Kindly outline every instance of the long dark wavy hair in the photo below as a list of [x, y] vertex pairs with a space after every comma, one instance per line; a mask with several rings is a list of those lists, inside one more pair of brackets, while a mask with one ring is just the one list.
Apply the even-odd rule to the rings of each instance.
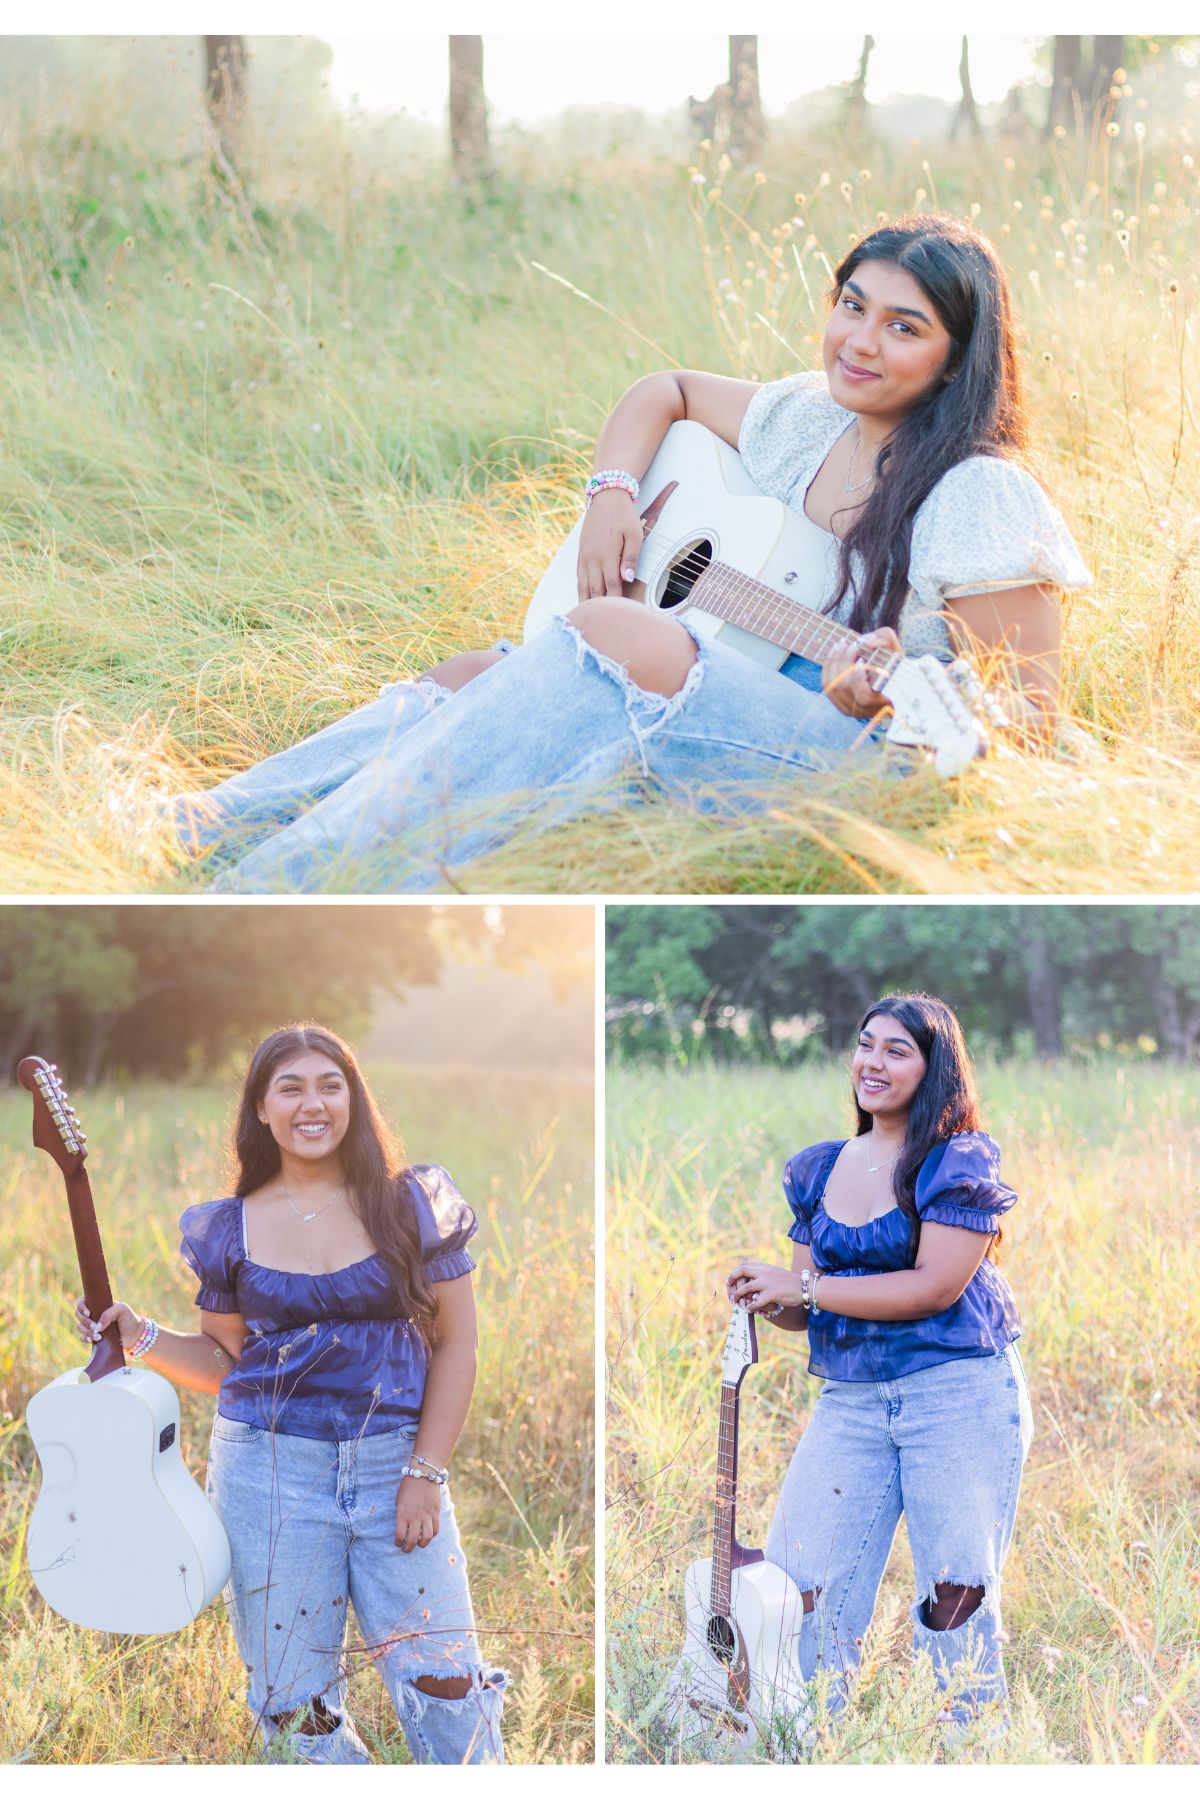
[[848, 623], [856, 632], [897, 624], [907, 593], [913, 523], [918, 509], [948, 470], [969, 457], [987, 455], [1022, 459], [1027, 450], [1028, 434], [1008, 283], [994, 248], [980, 233], [944, 215], [911, 215], [877, 229], [854, 246], [836, 270], [830, 303], [836, 305], [859, 264], [872, 259], [903, 269], [918, 283], [952, 340], [946, 362], [928, 390], [915, 403], [877, 455], [874, 488], [841, 542], [837, 589], [826, 610], [834, 611], [848, 593], [854, 596]]
[[[914, 1247], [919, 1235], [920, 1223], [915, 1198], [917, 1176], [927, 1156], [935, 1147], [957, 1133], [982, 1130], [983, 1126], [974, 1070], [959, 1021], [951, 1008], [939, 999], [923, 993], [885, 995], [867, 1009], [858, 1025], [858, 1036], [875, 1016], [886, 1014], [896, 1018], [913, 1039], [927, 1066], [910, 1108], [904, 1145], [892, 1169], [892, 1190], [898, 1205], [910, 1222]], [[872, 1116], [862, 1108], [854, 1094], [854, 1104], [857, 1117], [857, 1136], [872, 1130]]]
[[310, 1051], [325, 1055], [337, 1066], [346, 1081], [349, 1095], [349, 1123], [338, 1151], [348, 1198], [385, 1264], [392, 1283], [399, 1316], [411, 1319], [428, 1342], [433, 1336], [438, 1311], [436, 1297], [424, 1269], [417, 1217], [404, 1192], [408, 1163], [402, 1146], [385, 1124], [350, 1047], [330, 1030], [313, 1023], [289, 1025], [270, 1034], [254, 1051], [245, 1075], [236, 1118], [234, 1147], [238, 1165], [235, 1188], [238, 1198], [255, 1192], [280, 1171], [281, 1152], [269, 1126], [260, 1121], [259, 1111], [272, 1075], [284, 1061]]

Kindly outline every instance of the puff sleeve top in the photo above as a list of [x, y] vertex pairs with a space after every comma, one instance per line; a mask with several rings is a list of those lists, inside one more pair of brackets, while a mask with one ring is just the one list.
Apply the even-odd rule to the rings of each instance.
[[[973, 593], [1042, 584], [1062, 589], [1086, 588], [1092, 579], [1062, 517], [1035, 478], [1018, 464], [1000, 456], [977, 456], [955, 465], [939, 480], [915, 515], [911, 540], [908, 596], [897, 631], [908, 654], [932, 653], [947, 659], [953, 654], [943, 612], [944, 601]], [[762, 491], [803, 513], [806, 492], [838, 438], [852, 425], [856, 416], [832, 400], [824, 373], [809, 371], [764, 385], [753, 395], [742, 421], [738, 448], [747, 471]], [[837, 539], [831, 539], [826, 562], [826, 602], [836, 592]], [[848, 620], [853, 598], [848, 594], [832, 616]]]
[[[383, 1432], [419, 1418], [429, 1358], [423, 1338], [411, 1321], [398, 1315], [385, 1263], [377, 1252], [330, 1274], [311, 1275], [267, 1268], [247, 1256], [244, 1201], [234, 1196], [189, 1207], [180, 1218], [182, 1256], [200, 1280], [195, 1304], [210, 1312], [242, 1314], [248, 1329], [240, 1360], [221, 1383], [217, 1410], [224, 1418], [304, 1437], [337, 1440]], [[446, 1171], [437, 1165], [411, 1165], [397, 1180], [397, 1200], [416, 1216], [425, 1271], [431, 1282], [455, 1279], [477, 1266], [464, 1246], [477, 1230], [477, 1219]]]
[[[841, 1380], [891, 1380], [939, 1362], [998, 1353], [1020, 1335], [1020, 1320], [1009, 1285], [994, 1263], [985, 1258], [958, 1300], [939, 1313], [917, 1320], [864, 1320], [822, 1311], [809, 1317], [810, 1374]], [[848, 1226], [824, 1211], [824, 1189], [845, 1139], [812, 1145], [789, 1160], [784, 1172], [784, 1191], [794, 1218], [788, 1234], [796, 1243], [809, 1245], [815, 1268], [832, 1275], [853, 1277], [914, 1267], [915, 1249], [909, 1220], [898, 1205], [862, 1226]], [[920, 1221], [939, 1223], [993, 1235], [1018, 1196], [1000, 1178], [998, 1145], [984, 1132], [957, 1133], [931, 1150], [917, 1176], [915, 1200]]]

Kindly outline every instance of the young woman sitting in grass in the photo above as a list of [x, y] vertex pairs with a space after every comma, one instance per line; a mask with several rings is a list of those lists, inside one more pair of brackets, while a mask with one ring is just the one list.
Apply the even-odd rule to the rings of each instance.
[[601, 430], [578, 560], [578, 605], [521, 647], [458, 654], [303, 743], [177, 806], [180, 835], [191, 850], [214, 849], [215, 886], [230, 891], [427, 890], [515, 833], [620, 802], [648, 780], [690, 804], [751, 805], [776, 776], [865, 762], [879, 754], [870, 721], [887, 705], [870, 682], [859, 647], [839, 642], [821, 666], [793, 654], [776, 673], [720, 643], [700, 642], [688, 622], [625, 597], [643, 538], [637, 484], [672, 422], [693, 419], [738, 448], [753, 480], [820, 528], [808, 536], [824, 610], [875, 645], [949, 659], [961, 645], [1009, 665], [1015, 726], [1026, 739], [1045, 739], [1054, 729], [1059, 677], [1059, 590], [1090, 581], [1061, 517], [1023, 463], [1027, 436], [1007, 282], [990, 244], [973, 230], [944, 218], [919, 216], [881, 227], [852, 249], [836, 273], [822, 369], [764, 385], [698, 372], [654, 374], [634, 383]]
[[219, 1395], [209, 1455], [208, 1492], [231, 1541], [229, 1613], [249, 1678], [248, 1700], [265, 1741], [313, 1763], [365, 1763], [370, 1759], [344, 1705], [347, 1602], [385, 1681], [416, 1762], [502, 1762], [499, 1726], [506, 1675], [481, 1661], [466, 1572], [445, 1470], [466, 1419], [475, 1379], [476, 1333], [468, 1242], [477, 1220], [443, 1168], [407, 1164], [392, 1142], [352, 1053], [332, 1032], [306, 1025], [275, 1031], [253, 1053], [235, 1123], [238, 1172], [234, 1196], [189, 1207], [182, 1216], [182, 1255], [200, 1278], [201, 1331], [177, 1334], [118, 1301], [93, 1324], [82, 1298], [75, 1309], [85, 1342], [117, 1318], [125, 1351], [183, 1386]]
[[1000, 1575], [1012, 1536], [1022, 1469], [1033, 1433], [1028, 1391], [1015, 1343], [1021, 1327], [1012, 1294], [993, 1259], [1002, 1217], [1018, 1198], [999, 1178], [999, 1148], [982, 1130], [973, 1072], [957, 1018], [942, 1001], [918, 994], [879, 999], [864, 1015], [850, 1065], [856, 1124], [854, 1137], [815, 1144], [789, 1159], [783, 1186], [793, 1214], [791, 1269], [743, 1260], [728, 1277], [729, 1297], [785, 1330], [808, 1332], [809, 1371], [825, 1382], [784, 1480], [765, 1555], [788, 1573], [803, 1599], [798, 1654], [805, 1678], [832, 1670], [831, 1706], [843, 1706], [900, 1517], [905, 1517], [915, 1573], [913, 1651], [928, 1653], [954, 1722], [964, 1723], [1007, 1694], [1001, 1651]]

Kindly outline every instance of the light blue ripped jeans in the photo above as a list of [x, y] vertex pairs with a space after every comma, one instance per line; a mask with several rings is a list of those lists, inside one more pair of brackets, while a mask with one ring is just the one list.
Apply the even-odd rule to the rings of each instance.
[[[447, 1486], [441, 1489], [440, 1531], [429, 1545], [406, 1553], [395, 1545], [395, 1506], [400, 1474], [415, 1441], [415, 1426], [339, 1442], [298, 1437], [218, 1417], [213, 1421], [207, 1491], [229, 1537], [233, 1565], [226, 1597], [237, 1644], [248, 1673], [248, 1701], [265, 1744], [309, 1763], [367, 1763], [370, 1759], [345, 1707], [347, 1608], [352, 1603], [364, 1645], [349, 1656], [373, 1661], [379, 1667], [416, 1763], [502, 1763], [500, 1720], [508, 1674], [481, 1661], [463, 1551]], [[318, 1698], [337, 1720], [337, 1729], [323, 1736], [281, 1730], [275, 1716], [307, 1707]], [[471, 1677], [472, 1689], [460, 1700], [423, 1692], [414, 1683], [426, 1677]]]
[[698, 657], [678, 694], [668, 697], [636, 687], [623, 667], [600, 653], [567, 620], [557, 620], [453, 694], [429, 678], [387, 686], [378, 700], [294, 747], [201, 794], [176, 803], [180, 837], [192, 850], [212, 850], [213, 889], [232, 893], [423, 892], [453, 885], [454, 871], [515, 835], [630, 802], [648, 782], [701, 810], [759, 805], [779, 778], [833, 767], [852, 754], [863, 760], [879, 752], [868, 723], [846, 718], [820, 693], [817, 666], [793, 656], [782, 672], [767, 671], [732, 649], [698, 640]]
[[[929, 1653], [937, 1682], [948, 1689], [951, 1720], [964, 1725], [986, 1704], [1007, 1698], [1001, 1648], [1000, 1574], [1012, 1539], [1022, 1468], [1034, 1432], [1026, 1380], [1015, 1345], [1002, 1353], [947, 1361], [886, 1382], [827, 1380], [787, 1472], [767, 1541], [765, 1558], [785, 1569], [802, 1594], [816, 1594], [814, 1609], [803, 1617], [799, 1641], [801, 1671], [809, 1681], [823, 1667], [837, 1672], [830, 1703], [836, 1712], [844, 1705], [899, 1520], [904, 1515], [914, 1564], [916, 1596], [912, 1610], [914, 1654]], [[938, 1583], [984, 1588], [982, 1603], [959, 1625], [938, 1632], [925, 1623], [925, 1603], [935, 1601]]]

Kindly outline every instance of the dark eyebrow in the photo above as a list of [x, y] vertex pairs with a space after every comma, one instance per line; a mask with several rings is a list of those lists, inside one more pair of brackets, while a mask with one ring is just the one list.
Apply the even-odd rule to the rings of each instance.
[[[891, 306], [885, 309], [894, 315], [914, 318], [932, 327], [933, 321], [920, 309], [897, 306]], [[867, 301], [868, 297], [857, 283], [849, 279], [844, 284], [844, 290], [848, 289], [863, 301]]]
[[[907, 1037], [892, 1036], [881, 1039], [884, 1044], [897, 1045], [907, 1047], [916, 1048], [914, 1041]], [[864, 1027], [859, 1036], [873, 1037], [869, 1027]]]
[[[272, 1084], [288, 1080], [299, 1081], [303, 1079], [298, 1072], [285, 1070], [275, 1073], [271, 1078]], [[330, 1068], [316, 1078], [320, 1080], [333, 1079], [343, 1080], [342, 1072], [334, 1068]]]

